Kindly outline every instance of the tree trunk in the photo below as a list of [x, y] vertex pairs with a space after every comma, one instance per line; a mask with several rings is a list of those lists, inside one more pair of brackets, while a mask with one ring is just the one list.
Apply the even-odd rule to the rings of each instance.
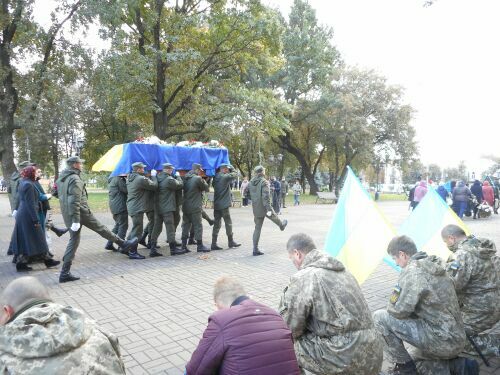
[[16, 167], [14, 161], [13, 131], [2, 131], [1, 141], [0, 146], [0, 151], [2, 171], [5, 180], [8, 181], [12, 173], [16, 172]]

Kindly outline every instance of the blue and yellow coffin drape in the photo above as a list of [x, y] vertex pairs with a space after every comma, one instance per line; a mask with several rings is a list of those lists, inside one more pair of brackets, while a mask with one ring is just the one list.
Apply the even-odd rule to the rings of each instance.
[[177, 170], [190, 170], [193, 163], [197, 163], [201, 164], [207, 176], [214, 176], [217, 168], [224, 163], [229, 163], [228, 149], [218, 148], [187, 147], [134, 143], [127, 143], [125, 144], [115, 145], [92, 166], [92, 171], [96, 172], [101, 171], [111, 172], [111, 176], [116, 176], [122, 174], [130, 173], [132, 169], [131, 165], [136, 162], [140, 161], [147, 165], [146, 170], [154, 169], [158, 170], [162, 170], [162, 164], [167, 162], [173, 164]]

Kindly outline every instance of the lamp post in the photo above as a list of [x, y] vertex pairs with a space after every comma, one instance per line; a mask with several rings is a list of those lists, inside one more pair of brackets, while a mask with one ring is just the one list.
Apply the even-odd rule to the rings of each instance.
[[84, 141], [81, 137], [77, 137], [79, 138], [73, 140], [72, 143], [73, 147], [75, 150], [75, 152], [76, 156], [80, 156], [81, 150], [83, 149], [84, 145]]

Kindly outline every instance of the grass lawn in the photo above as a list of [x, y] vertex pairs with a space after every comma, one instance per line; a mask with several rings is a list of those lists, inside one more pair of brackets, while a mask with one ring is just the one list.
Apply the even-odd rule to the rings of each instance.
[[[108, 201], [108, 191], [97, 190], [99, 191], [89, 191], [88, 195], [89, 205], [93, 212], [109, 212]], [[381, 194], [379, 200], [382, 201], [404, 201], [408, 199], [405, 194]], [[304, 194], [300, 196], [300, 201], [301, 205], [316, 204], [316, 196], [312, 196], [308, 194]], [[54, 213], [60, 213], [60, 207], [57, 199], [53, 198], [51, 201], [52, 211]], [[286, 198], [286, 206], [293, 206], [294, 202], [293, 194], [290, 193]], [[240, 195], [239, 191], [233, 191], [235, 198], [240, 199]]]

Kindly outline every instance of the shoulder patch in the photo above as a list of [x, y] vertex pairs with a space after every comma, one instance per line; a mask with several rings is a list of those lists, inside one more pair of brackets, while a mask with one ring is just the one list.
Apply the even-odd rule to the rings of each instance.
[[394, 305], [398, 300], [402, 290], [400, 286], [398, 285], [396, 285], [393, 289], [392, 293], [390, 297], [390, 303]]

